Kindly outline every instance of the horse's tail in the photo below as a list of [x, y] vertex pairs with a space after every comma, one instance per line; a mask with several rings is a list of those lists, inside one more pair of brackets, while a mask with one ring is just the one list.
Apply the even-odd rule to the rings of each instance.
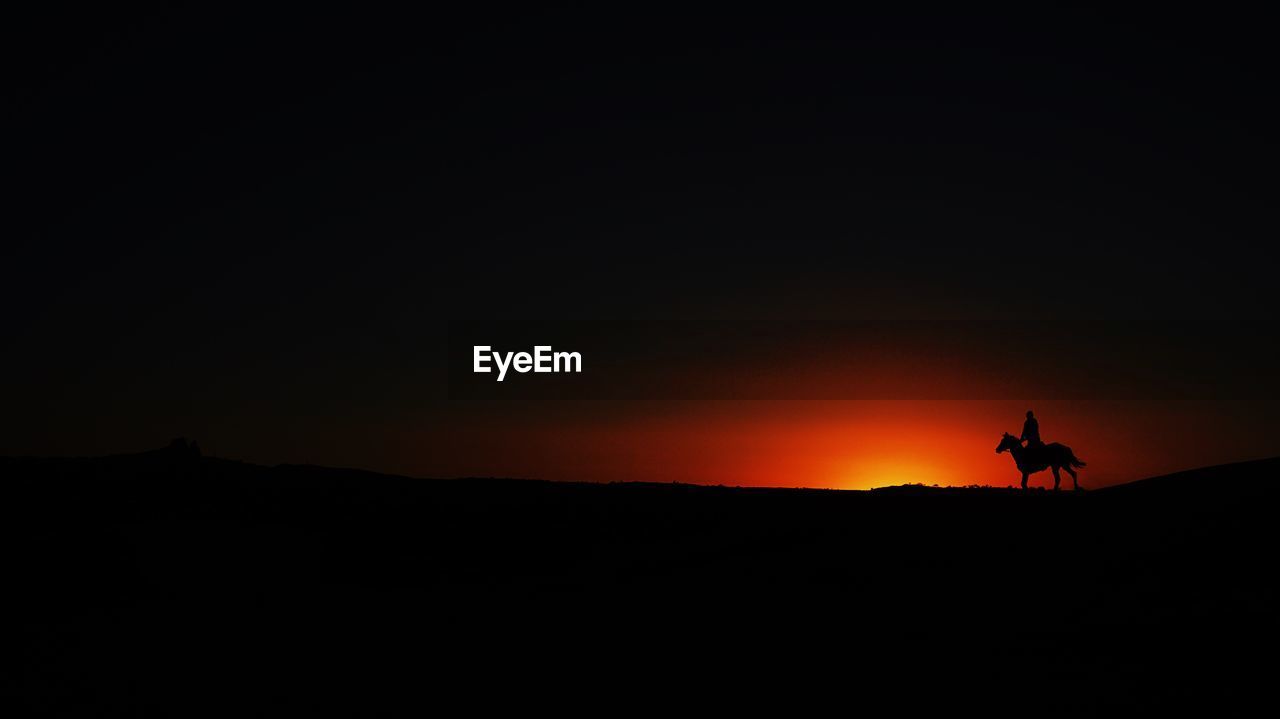
[[1073, 452], [1070, 453], [1069, 463], [1072, 468], [1081, 468], [1086, 466], [1086, 462], [1082, 461], [1075, 456]]

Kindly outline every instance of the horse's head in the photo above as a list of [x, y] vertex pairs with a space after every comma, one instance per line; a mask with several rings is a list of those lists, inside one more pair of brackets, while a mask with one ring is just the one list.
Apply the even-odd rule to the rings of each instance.
[[1020, 441], [1015, 437], [1007, 433], [1004, 433], [1001, 441], [995, 450], [997, 454], [1022, 446], [1021, 445]]

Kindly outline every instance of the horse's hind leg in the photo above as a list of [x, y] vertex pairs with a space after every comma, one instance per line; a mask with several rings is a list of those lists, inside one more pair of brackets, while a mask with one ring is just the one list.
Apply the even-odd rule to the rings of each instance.
[[1054, 491], [1058, 491], [1060, 487], [1060, 468], [1057, 466], [1053, 466], [1052, 470], [1054, 478]]
[[1077, 477], [1077, 472], [1068, 465], [1063, 468], [1071, 475], [1073, 482], [1073, 490], [1079, 490], [1079, 487]]

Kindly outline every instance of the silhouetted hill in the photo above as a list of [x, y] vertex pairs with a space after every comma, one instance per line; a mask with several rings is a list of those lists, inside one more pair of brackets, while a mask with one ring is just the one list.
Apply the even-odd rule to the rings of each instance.
[[1223, 705], [1263, 678], [1252, 646], [1272, 624], [1275, 488], [1280, 458], [1207, 468], [1088, 493], [906, 487], [872, 492], [731, 488], [659, 483], [583, 484], [489, 478], [432, 480], [311, 466], [262, 466], [201, 456], [186, 443], [156, 452], [82, 459], [0, 458], [0, 517], [10, 600], [4, 630], [22, 657], [3, 688], [26, 708], [53, 713], [189, 713], [194, 709], [270, 714], [299, 709], [304, 698], [370, 710], [394, 698], [421, 707], [496, 691], [581, 705], [661, 708], [686, 695], [727, 693], [715, 706], [852, 702], [894, 686], [900, 702], [1010, 703], [1034, 714], [1168, 703]]
[[1280, 457], [1199, 468], [1108, 487], [1101, 490], [1115, 494], [1138, 492], [1178, 493], [1206, 497], [1239, 493], [1249, 494], [1269, 492], [1274, 477], [1280, 476]]

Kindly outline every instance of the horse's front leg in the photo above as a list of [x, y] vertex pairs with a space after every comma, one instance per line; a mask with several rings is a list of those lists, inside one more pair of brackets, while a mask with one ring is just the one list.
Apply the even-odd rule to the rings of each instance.
[[1028, 477], [1028, 473], [1022, 472], [1021, 487], [1023, 490], [1027, 490]]
[[1054, 478], [1054, 491], [1058, 491], [1060, 487], [1060, 468], [1057, 466], [1053, 466], [1052, 471]]

